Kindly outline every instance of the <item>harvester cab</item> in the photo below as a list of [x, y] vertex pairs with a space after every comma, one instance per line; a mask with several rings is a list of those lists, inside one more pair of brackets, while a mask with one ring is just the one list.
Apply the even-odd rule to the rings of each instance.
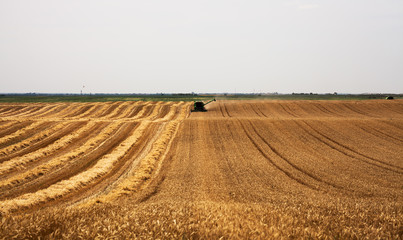
[[195, 101], [194, 104], [194, 109], [190, 111], [192, 112], [206, 112], [207, 110], [205, 108], [206, 105], [214, 101], [216, 101], [216, 99], [215, 98], [205, 103], [201, 101]]

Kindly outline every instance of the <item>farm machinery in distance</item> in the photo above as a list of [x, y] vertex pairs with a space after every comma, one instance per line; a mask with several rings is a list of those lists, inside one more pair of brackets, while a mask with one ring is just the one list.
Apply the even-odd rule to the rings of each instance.
[[191, 112], [205, 112], [207, 111], [205, 107], [208, 104], [214, 101], [216, 101], [215, 97], [214, 99], [210, 100], [205, 103], [201, 101], [195, 101], [194, 104], [194, 109], [191, 110]]

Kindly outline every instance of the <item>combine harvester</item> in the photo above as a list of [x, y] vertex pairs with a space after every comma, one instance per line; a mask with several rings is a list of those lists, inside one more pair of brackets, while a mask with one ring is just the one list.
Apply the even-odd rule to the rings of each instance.
[[201, 101], [195, 101], [194, 104], [194, 109], [190, 111], [192, 112], [206, 112], [207, 110], [205, 108], [206, 105], [214, 101], [216, 101], [216, 99], [215, 98], [205, 103]]

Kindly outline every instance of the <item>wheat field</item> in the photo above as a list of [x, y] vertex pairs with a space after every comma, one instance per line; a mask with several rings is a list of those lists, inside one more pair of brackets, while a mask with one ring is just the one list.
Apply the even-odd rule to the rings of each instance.
[[129, 238], [134, 239], [238, 239], [307, 238], [324, 239], [402, 239], [403, 232], [403, 100], [337, 100], [333, 101], [307, 100], [220, 100], [207, 106], [208, 112], [190, 112], [191, 102], [147, 102], [57, 103], [0, 103], [0, 237], [6, 239], [55, 239]]

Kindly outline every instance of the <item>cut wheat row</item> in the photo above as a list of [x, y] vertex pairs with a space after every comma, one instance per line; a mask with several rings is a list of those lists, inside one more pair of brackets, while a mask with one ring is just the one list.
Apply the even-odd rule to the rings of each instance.
[[137, 120], [141, 118], [145, 113], [149, 107], [154, 103], [150, 102], [146, 102], [144, 103], [140, 103], [137, 105], [129, 112], [121, 118], [119, 119], [122, 120]]
[[[85, 134], [96, 125], [99, 123], [94, 122], [90, 122], [83, 127], [63, 137], [51, 144], [45, 147], [38, 150], [22, 156], [7, 161], [0, 164], [0, 174], [5, 174], [8, 172], [18, 169], [23, 168], [27, 163], [31, 163], [41, 159], [41, 158], [51, 154], [51, 153], [56, 151], [60, 149]], [[113, 131], [110, 128], [109, 131]]]
[[0, 144], [0, 149], [15, 144], [28, 138], [32, 137], [40, 132], [53, 127], [59, 123], [58, 121], [40, 121], [39, 125], [38, 125], [33, 128], [29, 127], [35, 122], [39, 122], [37, 121], [33, 121], [27, 120], [29, 121], [21, 121], [21, 122], [9, 127], [9, 129], [1, 131], [3, 132], [2, 136], [5, 137], [10, 136], [20, 130], [19, 134], [12, 137], [1, 143]]
[[134, 112], [139, 111], [139, 110], [144, 103], [145, 102], [139, 101], [135, 101], [137, 102], [130, 102], [130, 105], [119, 114], [120, 115], [114, 116], [114, 118], [119, 119], [128, 118], [129, 115]]
[[64, 112], [68, 112], [68, 108], [69, 110], [70, 106], [74, 106], [73, 103], [61, 103], [54, 108], [48, 110], [48, 111], [38, 114], [34, 116], [32, 116], [32, 118], [41, 119], [46, 118], [50, 118], [55, 117], [59, 115]]
[[43, 124], [43, 122], [41, 121], [37, 121], [13, 133], [6, 136], [0, 138], [0, 144], [2, 144], [10, 140], [19, 136], [25, 132], [31, 130], [32, 130]]
[[122, 110], [123, 112], [128, 106], [133, 105], [131, 102], [123, 102], [119, 104], [113, 111], [106, 115], [101, 118], [108, 119], [114, 119], [121, 114], [122, 114]]
[[8, 112], [14, 109], [15, 109], [15, 107], [8, 105], [0, 105], [0, 115]]
[[[101, 110], [103, 111], [100, 113], [103, 113], [112, 107], [111, 106], [110, 104], [95, 103], [95, 104], [88, 105], [84, 105], [80, 108], [74, 112], [67, 115], [62, 116], [62, 119], [65, 120], [79, 120], [83, 119], [87, 120], [90, 118], [89, 113], [97, 113]], [[97, 106], [102, 106], [105, 108], [98, 109]], [[102, 118], [97, 118], [100, 119]]]
[[[55, 108], [49, 109], [48, 110], [48, 111], [37, 114], [35, 114], [35, 112], [26, 113], [28, 112], [12, 113], [5, 115], [7, 114], [0, 114], [0, 118], [5, 119], [12, 119], [10, 120], [19, 119], [25, 119], [23, 120], [31, 119], [40, 120], [41, 117], [46, 116], [48, 121], [52, 116], [56, 115], [60, 118], [62, 116], [68, 114], [75, 109], [79, 107], [79, 105], [74, 103], [70, 103], [72, 104], [64, 104], [61, 106]], [[23, 114], [30, 114], [27, 117], [21, 116]]]
[[14, 144], [8, 146], [0, 150], [0, 156], [8, 155], [9, 154], [17, 151], [27, 147], [33, 144], [34, 143], [39, 141], [64, 128], [70, 123], [66, 122], [62, 122], [54, 125], [49, 128], [48, 128], [43, 131], [41, 131], [26, 139], [20, 141]]
[[[115, 164], [114, 168], [110, 171], [101, 179], [97, 183], [93, 183], [91, 188], [84, 191], [77, 192], [72, 198], [74, 202], [81, 203], [88, 201], [89, 199], [93, 199], [100, 195], [107, 193], [111, 190], [116, 188], [120, 183], [136, 169], [141, 160], [147, 155], [160, 137], [163, 130], [166, 124], [157, 120], [167, 115], [175, 116], [180, 113], [176, 108], [171, 108], [171, 105], [178, 105], [169, 102], [164, 104], [159, 109], [156, 117], [150, 117], [153, 119], [158, 119], [150, 121], [150, 125], [143, 133], [141, 137], [133, 147], [119, 162]], [[156, 115], [157, 109], [153, 110], [150, 116]], [[153, 132], [155, 134], [149, 134]]]
[[[140, 106], [138, 102], [133, 103], [131, 102], [112, 102], [107, 104], [103, 103], [97, 103], [93, 106], [89, 105], [78, 107], [77, 106], [73, 109], [71, 109], [72, 113], [64, 114], [66, 113], [55, 113], [48, 117], [49, 119], [69, 121], [72, 120], [80, 120], [84, 121], [91, 120], [101, 121], [116, 120], [137, 120], [145, 118], [150, 119], [156, 116], [159, 107], [162, 102], [147, 102], [144, 106]], [[136, 115], [128, 117], [126, 116], [132, 112], [137, 112], [135, 111], [138, 107], [142, 108]]]
[[[55, 106], [56, 105], [52, 104], [47, 106], [46, 108], [46, 105], [39, 106], [34, 109], [34, 111], [26, 108], [22, 110], [25, 110], [18, 113], [14, 113], [7, 115], [7, 117], [22, 118], [28, 118], [34, 116], [36, 117], [37, 115], [44, 114], [51, 111], [55, 108], [49, 108], [47, 107], [51, 106], [57, 107], [58, 105], [62, 105], [63, 104], [58, 104]], [[69, 105], [67, 106], [72, 106], [70, 105]]]
[[[121, 120], [132, 120], [136, 119], [149, 118], [149, 115], [155, 116], [153, 111], [155, 107], [159, 108], [162, 102], [147, 102], [144, 106], [139, 104], [143, 102], [112, 102], [108, 103], [94, 103], [88, 104], [78, 103], [62, 104], [40, 107], [36, 107], [37, 111], [22, 112], [18, 114], [0, 115], [0, 119], [5, 120], [21, 120], [19, 119], [38, 121], [76, 121], [80, 120], [84, 121], [93, 120], [102, 121], [123, 119]], [[129, 115], [132, 113], [138, 113], [135, 115]], [[141, 108], [139, 111], [136, 109]]]
[[17, 121], [13, 120], [9, 120], [11, 121], [5, 120], [7, 121], [4, 121], [0, 127], [0, 131], [4, 129], [7, 129], [13, 125], [17, 123]]
[[[130, 157], [128, 167], [118, 175], [107, 180], [104, 180], [104, 187], [100, 187], [97, 191], [87, 194], [78, 201], [78, 204], [82, 204], [86, 205], [101, 201], [109, 200], [117, 197], [121, 194], [121, 190], [127, 188], [127, 176], [131, 177], [129, 181], [137, 181], [133, 176], [139, 174], [144, 177], [144, 174], [141, 172], [145, 165], [150, 166], [151, 162], [159, 159], [159, 163], [163, 159], [162, 155], [158, 156], [155, 155], [156, 152], [160, 154], [166, 151], [167, 146], [163, 139], [166, 139], [166, 133], [169, 132], [168, 136], [170, 142], [175, 134], [172, 134], [172, 126], [168, 125], [173, 121], [166, 123], [167, 119], [171, 120], [175, 118], [174, 122], [181, 121], [187, 114], [189, 110], [189, 104], [182, 102], [174, 104], [170, 103], [164, 104], [159, 113], [157, 120], [153, 120], [154, 126], [160, 126], [157, 135], [149, 137], [144, 135], [149, 135], [144, 133], [143, 140], [148, 142], [145, 148], [140, 147], [139, 150], [134, 158]], [[155, 169], [155, 166], [150, 167]], [[180, 109], [176, 106], [182, 107]], [[165, 113], [167, 109], [169, 112]], [[137, 146], [143, 145], [141, 143]], [[151, 155], [153, 158], [149, 159]], [[160, 150], [165, 148], [165, 150]], [[150, 131], [151, 127], [149, 127]]]
[[21, 107], [17, 107], [7, 112], [2, 113], [1, 115], [2, 117], [13, 116], [18, 116], [24, 114], [28, 114], [26, 113], [34, 112], [32, 111], [38, 108], [33, 105], [28, 105]]
[[[89, 119], [88, 115], [97, 113], [107, 109], [109, 106], [108, 104], [100, 103], [93, 103], [95, 104], [84, 105], [80, 106], [80, 105], [75, 106], [69, 105], [65, 105], [63, 108], [59, 109], [54, 109], [44, 114], [42, 114], [32, 117], [34, 118], [41, 119], [45, 118], [46, 119], [57, 119], [66, 121], [67, 120], [79, 120], [88, 121]], [[71, 110], [67, 111], [65, 110], [66, 108]]]
[[105, 113], [109, 108], [109, 106], [101, 103], [94, 105], [93, 109], [91, 109], [88, 111], [82, 114], [83, 115], [76, 116], [76, 118], [80, 118], [99, 119], [117, 119], [124, 118], [121, 116], [125, 116], [128, 115], [131, 110], [132, 112], [134, 108], [135, 110], [141, 102], [139, 101], [135, 101], [137, 102], [125, 102], [121, 104], [110, 113], [105, 115]]
[[29, 107], [27, 106], [19, 106], [21, 105], [15, 106], [16, 105], [12, 106], [9, 110], [5, 111], [3, 111], [0, 115], [0, 116], [4, 117], [2, 116], [7, 116], [15, 114], [19, 114], [18, 113], [23, 111]]
[[[38, 176], [23, 184], [18, 184], [0, 193], [0, 198], [1, 200], [14, 198], [27, 193], [30, 193], [45, 189], [56, 183], [70, 178], [76, 175], [91, 169], [97, 162], [100, 159], [104, 156], [110, 153], [116, 148], [136, 130], [139, 125], [138, 123], [123, 123], [109, 138], [94, 149], [69, 162], [66, 163], [62, 166], [47, 172], [46, 174]], [[91, 183], [91, 187], [87, 186], [85, 189], [78, 192], [73, 196], [69, 196], [69, 199], [78, 197], [87, 192], [90, 192], [98, 186], [98, 182], [107, 182], [111, 172], [110, 172], [95, 183]], [[125, 162], [130, 162], [130, 159], [126, 159], [126, 155], [121, 160], [114, 165], [113, 171]], [[40, 161], [41, 164], [53, 158], [51, 156], [44, 161]], [[134, 151], [135, 148], [129, 151], [128, 154]], [[50, 203], [46, 205], [52, 205], [55, 203]], [[34, 164], [34, 166], [38, 166], [39, 164]], [[64, 202], [64, 198], [63, 200], [57, 202]], [[76, 147], [70, 148], [72, 149], [78, 148]], [[32, 166], [29, 164], [28, 168]], [[53, 157], [57, 159], [57, 156]], [[28, 170], [27, 172], [32, 170]]]
[[[64, 118], [68, 118], [73, 117], [76, 115], [80, 114], [87, 109], [90, 104], [88, 103], [77, 103], [79, 104], [72, 105], [69, 111], [65, 112], [62, 111], [56, 114], [56, 117]], [[66, 105], [69, 107], [70, 107], [70, 105]]]
[[[120, 160], [125, 154], [136, 142], [149, 124], [149, 122], [142, 122], [131, 136], [123, 141], [123, 142], [110, 153], [104, 156], [100, 159], [97, 162], [93, 167], [70, 178], [54, 184], [47, 188], [38, 191], [34, 193], [28, 193], [13, 199], [7, 200], [0, 202], [0, 212], [5, 213], [27, 207], [31, 207], [31, 206], [44, 203], [48, 201], [54, 200], [76, 191], [90, 184], [107, 173], [113, 168], [114, 164]], [[64, 164], [59, 162], [59, 165]]]
[[85, 112], [89, 109], [90, 109], [92, 104], [86, 103], [87, 104], [82, 104], [77, 108], [73, 111], [71, 111], [67, 114], [63, 116], [63, 118], [68, 119], [72, 119], [76, 116], [81, 114]]
[[158, 115], [160, 109], [163, 103], [164, 102], [157, 102], [153, 104], [152, 104], [150, 109], [143, 114], [144, 115], [139, 118], [144, 121], [145, 120], [154, 120]]
[[168, 110], [170, 111], [161, 118], [158, 118], [158, 119], [154, 121], [159, 122], [174, 120], [176, 118], [180, 118], [183, 116], [181, 115], [183, 111], [187, 111], [189, 109], [184, 109], [189, 105], [184, 102], [179, 102], [177, 103], [168, 105], [170, 109]]
[[35, 112], [34, 112], [24, 115], [25, 118], [28, 118], [33, 116], [35, 117], [40, 115], [45, 114], [59, 107], [60, 106], [62, 106], [62, 103], [58, 103], [56, 104], [47, 104], [42, 107], [42, 108]]
[[[28, 171], [4, 180], [0, 182], [0, 189], [7, 189], [17, 184], [21, 184], [46, 174], [53, 170], [61, 168], [67, 164], [82, 156], [91, 151], [93, 151], [104, 142], [109, 140], [108, 139], [123, 123], [112, 123], [97, 135], [97, 137], [89, 140], [84, 144], [78, 148], [73, 150], [73, 151], [58, 157], [53, 158], [49, 161], [38, 166]], [[50, 145], [48, 149], [44, 149], [24, 158], [16, 159], [15, 163], [10, 162], [10, 163], [4, 166], [4, 171], [9, 171], [15, 167], [34, 161], [38, 160], [49, 152], [54, 151], [54, 147]], [[73, 135], [61, 140], [62, 142], [70, 140], [74, 137]], [[57, 144], [56, 147], [60, 147], [62, 145]]]
[[[12, 120], [13, 124], [4, 129], [0, 129], [0, 139], [8, 136], [15, 133], [16, 132], [31, 125], [32, 125], [33, 121], [28, 121]], [[11, 138], [1, 143], [0, 142], [0, 146], [4, 146]]]
[[11, 115], [14, 117], [23, 118], [28, 118], [32, 116], [36, 116], [50, 111], [60, 105], [62, 104], [60, 103], [56, 104], [44, 104], [38, 105], [38, 107], [33, 111], [25, 111], [17, 115], [15, 114]]
[[66, 118], [62, 118], [65, 120], [85, 120], [106, 121], [131, 121], [139, 118], [125, 118], [129, 113], [134, 111], [137, 108], [139, 108], [139, 103], [135, 102], [136, 103], [128, 102], [118, 105], [111, 109], [111, 106], [95, 105], [87, 111], [79, 115]]
[[155, 142], [154, 142], [150, 151], [134, 170], [127, 178], [122, 180], [117, 186], [106, 194], [93, 199], [83, 205], [90, 205], [96, 202], [108, 202], [116, 200], [120, 197], [134, 192], [138, 192], [143, 185], [151, 179], [157, 173], [160, 166], [170, 145], [178, 130], [180, 124], [188, 115], [190, 104], [177, 103], [183, 105], [180, 112], [178, 113], [172, 109], [171, 111], [177, 114], [177, 119], [167, 122], [162, 132]]

